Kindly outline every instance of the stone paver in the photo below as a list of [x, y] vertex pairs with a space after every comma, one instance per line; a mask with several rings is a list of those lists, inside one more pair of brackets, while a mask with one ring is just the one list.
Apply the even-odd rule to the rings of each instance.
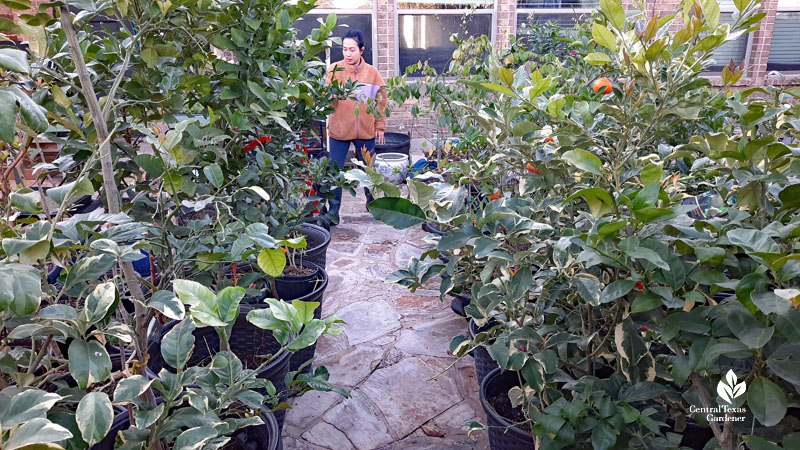
[[[309, 392], [289, 400], [293, 407], [287, 415], [283, 436], [284, 450], [331, 450], [346, 449], [369, 450], [488, 450], [488, 439], [484, 431], [467, 438], [463, 425], [470, 420], [486, 420], [478, 398], [478, 388], [472, 359], [468, 357], [453, 365], [455, 359], [446, 352], [453, 337], [466, 332], [465, 321], [450, 311], [448, 302], [439, 301], [438, 279], [432, 280], [414, 294], [402, 287], [382, 282], [388, 273], [406, 267], [409, 257], [418, 257], [426, 246], [427, 233], [418, 228], [400, 231], [377, 222], [364, 208], [363, 191], [357, 197], [343, 196], [342, 223], [332, 229], [332, 237], [327, 256], [327, 267], [330, 281], [323, 303], [323, 317], [334, 315], [346, 321], [345, 332], [337, 336], [323, 336], [317, 344], [316, 362], [329, 368], [331, 384], [348, 389], [351, 398], [344, 398], [334, 393]], [[423, 426], [432, 427], [445, 435], [440, 437], [425, 435]]]
[[327, 413], [322, 419], [333, 423], [349, 437], [351, 443], [361, 450], [375, 449], [393, 442], [397, 440], [397, 436], [392, 434], [379, 409], [361, 390], [353, 390], [351, 398], [341, 403]]

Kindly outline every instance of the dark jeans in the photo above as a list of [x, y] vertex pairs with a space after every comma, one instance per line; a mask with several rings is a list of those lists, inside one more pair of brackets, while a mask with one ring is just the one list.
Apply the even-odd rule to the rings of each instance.
[[[336, 164], [341, 171], [344, 167], [346, 158], [351, 143], [355, 145], [355, 152], [356, 158], [360, 161], [364, 161], [360, 151], [364, 146], [374, 156], [375, 139], [357, 139], [349, 141], [344, 141], [330, 138], [330, 145], [329, 152], [332, 160], [332, 164]], [[342, 196], [342, 189], [338, 188], [334, 190], [335, 197], [329, 201], [329, 215], [338, 223]], [[365, 187], [365, 191], [369, 202], [370, 196], [368, 191]]]

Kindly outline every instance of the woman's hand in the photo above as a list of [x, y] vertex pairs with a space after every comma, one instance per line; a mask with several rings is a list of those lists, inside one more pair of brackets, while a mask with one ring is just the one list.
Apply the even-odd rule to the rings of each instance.
[[376, 130], [376, 135], [375, 135], [378, 144], [385, 144], [385, 132], [382, 130]]

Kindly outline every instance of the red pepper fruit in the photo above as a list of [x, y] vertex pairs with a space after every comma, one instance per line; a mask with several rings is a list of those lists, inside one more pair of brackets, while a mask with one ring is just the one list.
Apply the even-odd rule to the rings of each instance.
[[492, 200], [496, 200], [502, 198], [502, 194], [498, 191], [488, 197]]
[[641, 282], [637, 282], [635, 285], [635, 289], [637, 289], [643, 291], [644, 289], [644, 287], [642, 283]]
[[642, 331], [648, 331], [648, 328], [643, 326], [641, 328]]
[[535, 174], [539, 174], [541, 173], [537, 170], [535, 168], [531, 163], [528, 163], [526, 167], [528, 172], [537, 173]]
[[254, 148], [260, 143], [267, 143], [271, 142], [271, 136], [262, 136], [252, 141], [245, 146], [243, 148], [244, 152], [246, 153], [250, 151]]
[[553, 143], [555, 142], [553, 138], [551, 137], [547, 137], [544, 142], [547, 143]]

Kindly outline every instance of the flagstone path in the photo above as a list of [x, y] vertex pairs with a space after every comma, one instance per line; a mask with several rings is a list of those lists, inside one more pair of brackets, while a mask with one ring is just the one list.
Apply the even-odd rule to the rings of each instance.
[[291, 400], [293, 408], [288, 412], [283, 432], [284, 450], [363, 450], [382, 449], [447, 450], [488, 449], [486, 432], [477, 433], [470, 440], [462, 426], [469, 420], [486, 420], [478, 398], [478, 387], [472, 357], [467, 357], [441, 375], [436, 376], [456, 360], [447, 353], [450, 340], [455, 336], [466, 332], [466, 322], [438, 299], [438, 284], [430, 283], [431, 289], [419, 289], [413, 294], [406, 289], [382, 282], [387, 274], [406, 265], [411, 256], [418, 256], [424, 251], [427, 233], [418, 228], [399, 231], [376, 221], [364, 208], [364, 196], [360, 191], [358, 198], [344, 194], [342, 209], [342, 224], [332, 228], [332, 240], [327, 253], [327, 270], [330, 282], [323, 300], [323, 317], [335, 315], [347, 322], [345, 333], [335, 337], [325, 336], [319, 341], [316, 352], [318, 363], [328, 367], [331, 383], [347, 388], [351, 396], [348, 400], [335, 393], [310, 392]]

